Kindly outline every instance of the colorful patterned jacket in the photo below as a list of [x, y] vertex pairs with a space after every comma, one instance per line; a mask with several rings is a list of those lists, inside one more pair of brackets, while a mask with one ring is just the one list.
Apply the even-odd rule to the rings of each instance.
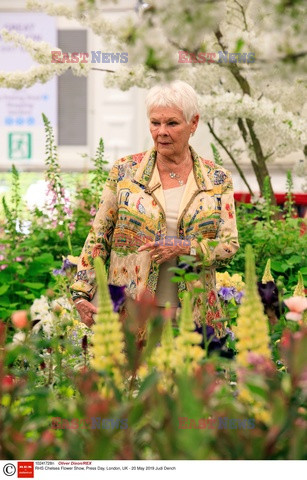
[[[105, 262], [110, 255], [109, 283], [117, 285], [126, 285], [126, 295], [136, 299], [146, 288], [154, 295], [158, 279], [159, 265], [150, 259], [149, 251], [137, 252], [138, 248], [144, 243], [166, 237], [165, 201], [156, 161], [156, 150], [153, 148], [146, 152], [127, 156], [116, 161], [110, 172], [103, 190], [99, 208], [79, 259], [78, 271], [71, 287], [73, 297], [84, 296], [91, 300], [96, 290], [95, 275], [93, 267], [93, 257], [100, 256]], [[198, 324], [205, 318], [206, 323], [210, 324], [220, 318], [222, 314], [215, 287], [215, 268], [231, 258], [239, 247], [238, 241], [231, 174], [222, 167], [202, 158], [190, 147], [194, 164], [188, 179], [179, 209], [177, 237], [182, 238], [189, 238], [192, 245], [200, 249], [205, 255], [207, 267], [204, 272], [205, 287], [206, 293], [197, 295], [193, 309], [194, 319]], [[181, 282], [178, 286], [179, 292], [185, 289], [191, 290], [195, 286], [195, 282]]]

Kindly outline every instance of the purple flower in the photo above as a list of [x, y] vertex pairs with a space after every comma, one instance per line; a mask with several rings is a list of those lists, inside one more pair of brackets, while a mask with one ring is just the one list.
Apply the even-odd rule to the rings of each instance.
[[64, 271], [75, 266], [75, 264], [71, 263], [66, 257], [63, 262], [62, 268]]
[[218, 293], [223, 300], [227, 301], [231, 300], [234, 296], [235, 295], [235, 291], [234, 287], [221, 287]]
[[226, 327], [226, 331], [229, 336], [231, 340], [235, 340], [235, 335], [234, 333], [230, 328]]
[[125, 286], [120, 286], [109, 284], [108, 286], [111, 297], [113, 304], [113, 308], [114, 312], [118, 312], [122, 304], [124, 303], [125, 299]]
[[240, 304], [241, 302], [242, 297], [244, 296], [244, 292], [242, 291], [236, 291], [234, 297], [237, 304]]
[[53, 275], [65, 275], [65, 271], [75, 266], [76, 265], [72, 263], [66, 258], [65, 257], [62, 265], [60, 269], [55, 269], [52, 271]]
[[55, 269], [52, 271], [53, 275], [57, 276], [58, 275], [65, 275], [65, 271], [61, 268], [62, 269]]

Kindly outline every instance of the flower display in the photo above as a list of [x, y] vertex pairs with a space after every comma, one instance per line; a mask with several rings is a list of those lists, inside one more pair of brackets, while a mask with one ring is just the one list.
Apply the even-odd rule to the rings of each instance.
[[234, 299], [237, 304], [240, 304], [243, 296], [244, 296], [244, 289], [245, 285], [242, 279], [242, 276], [238, 274], [234, 274], [231, 276], [227, 271], [223, 273], [217, 271], [216, 278], [216, 283], [218, 294], [223, 300], [228, 302], [233, 299]]
[[[175, 0], [138, 1], [134, 8], [117, 9], [114, 15], [106, 15], [104, 6], [93, 0], [79, 0], [68, 5], [38, 0], [27, 0], [27, 9], [58, 17], [63, 16], [100, 38], [107, 52], [128, 52], [127, 64], [92, 65], [90, 60], [73, 63], [69, 52], [63, 62], [53, 62], [55, 56], [65, 55], [59, 48], [12, 30], [0, 30], [1, 40], [28, 53], [34, 62], [27, 71], [10, 71], [0, 70], [0, 87], [19, 90], [70, 72], [75, 76], [102, 75], [105, 86], [126, 91], [134, 87], [147, 89], [158, 83], [178, 79], [188, 82], [197, 91], [200, 118], [216, 143], [213, 162], [227, 166], [231, 161], [252, 198], [252, 205], [237, 204], [237, 222], [241, 249], [227, 266], [228, 271], [216, 273], [217, 293], [206, 285], [207, 266], [183, 256], [173, 270], [179, 287], [183, 278], [199, 278], [199, 288], [182, 293], [182, 308], [172, 327], [172, 309], [159, 313], [154, 296], [148, 290], [135, 300], [126, 294], [125, 286], [107, 284], [108, 259], [103, 266], [101, 259], [102, 238], [99, 234], [93, 243], [98, 291], [98, 311], [91, 329], [83, 323], [68, 293], [69, 280], [77, 265], [80, 244], [99, 209], [101, 195], [108, 172], [104, 165], [102, 138], [95, 158], [88, 157], [85, 165], [94, 164], [94, 170], [66, 177], [61, 172], [53, 130], [47, 117], [43, 114], [46, 136], [46, 182], [33, 184], [26, 198], [22, 197], [17, 170], [12, 168], [12, 187], [2, 200], [4, 217], [0, 222], [0, 388], [0, 450], [4, 459], [60, 459], [139, 460], [246, 460], [254, 459], [295, 460], [307, 458], [307, 447], [305, 443], [307, 387], [307, 301], [305, 295], [304, 222], [292, 214], [298, 199], [291, 192], [295, 184], [287, 185], [287, 200], [283, 208], [273, 205], [271, 165], [290, 154], [288, 158], [302, 158], [306, 144], [305, 27], [305, 6], [303, 1], [259, 0], [222, 0], [218, 2], [190, 0], [189, 4]], [[191, 315], [199, 289], [208, 298], [200, 314], [202, 327], [195, 327]], [[219, 209], [220, 193], [208, 192], [213, 208], [203, 212], [204, 220]], [[298, 178], [304, 176], [304, 161], [292, 170]], [[216, 186], [221, 185], [224, 176], [222, 171], [214, 177]], [[226, 207], [227, 218], [235, 218], [229, 202]], [[224, 327], [220, 338], [215, 328], [218, 323]], [[44, 203], [37, 203], [38, 190], [42, 192]], [[83, 431], [89, 418], [91, 432]], [[222, 270], [225, 266], [216, 259], [216, 266]], [[245, 277], [243, 251], [246, 245]], [[245, 174], [247, 166], [255, 175]], [[152, 207], [160, 208], [153, 197]], [[215, 313], [209, 309], [218, 303]], [[128, 269], [123, 267], [128, 282]], [[92, 269], [93, 286], [96, 272]]]

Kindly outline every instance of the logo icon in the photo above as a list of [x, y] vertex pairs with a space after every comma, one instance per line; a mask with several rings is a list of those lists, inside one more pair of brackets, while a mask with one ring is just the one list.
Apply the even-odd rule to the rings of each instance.
[[18, 478], [34, 478], [34, 462], [32, 461], [22, 461], [24, 462], [19, 462], [17, 463], [18, 467]]
[[16, 470], [16, 469], [15, 465], [14, 465], [10, 463], [9, 463], [5, 465], [4, 464], [3, 471], [6, 476], [11, 476], [15, 474]]

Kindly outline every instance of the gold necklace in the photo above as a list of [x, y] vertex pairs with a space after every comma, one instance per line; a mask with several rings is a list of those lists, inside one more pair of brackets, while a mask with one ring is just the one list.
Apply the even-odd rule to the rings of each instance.
[[182, 186], [184, 185], [184, 181], [182, 180], [180, 175], [176, 173], [165, 163], [161, 160], [159, 161], [162, 162], [163, 166], [164, 164], [170, 172], [169, 174], [170, 178], [175, 179], [177, 179], [178, 183]]

